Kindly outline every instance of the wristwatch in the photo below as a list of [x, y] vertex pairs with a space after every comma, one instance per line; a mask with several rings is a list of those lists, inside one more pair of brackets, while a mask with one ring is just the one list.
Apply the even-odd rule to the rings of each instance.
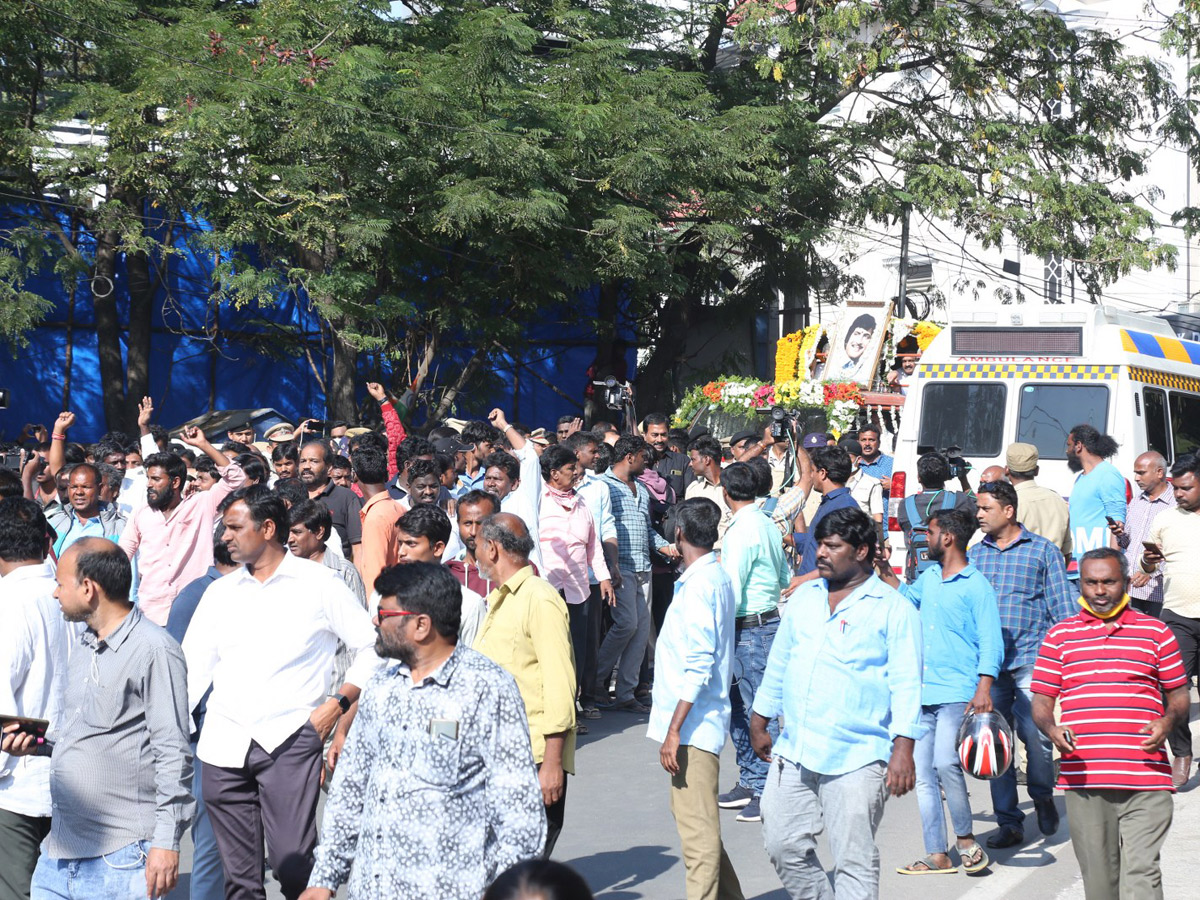
[[336, 700], [342, 713], [348, 712], [351, 706], [351, 701], [344, 695], [340, 693], [330, 695], [330, 699]]

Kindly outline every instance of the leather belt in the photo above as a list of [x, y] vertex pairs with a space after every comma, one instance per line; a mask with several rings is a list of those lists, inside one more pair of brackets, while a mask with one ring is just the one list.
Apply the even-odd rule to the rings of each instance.
[[735, 618], [735, 627], [739, 628], [759, 626], [763, 625], [780, 617], [778, 609], [759, 614], [753, 614]]

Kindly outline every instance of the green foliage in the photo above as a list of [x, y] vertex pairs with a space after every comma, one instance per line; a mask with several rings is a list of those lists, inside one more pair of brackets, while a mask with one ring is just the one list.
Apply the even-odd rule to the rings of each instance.
[[[429, 343], [465, 359], [476, 349], [520, 351], [527, 326], [595, 284], [616, 287], [630, 300], [663, 374], [677, 363], [689, 311], [706, 302], [750, 311], [832, 271], [814, 258], [814, 248], [841, 230], [893, 221], [905, 207], [954, 224], [990, 247], [1013, 241], [1028, 252], [1069, 257], [1092, 292], [1127, 271], [1173, 261], [1125, 183], [1144, 172], [1149, 139], [1195, 143], [1191, 111], [1155, 62], [1133, 55], [1110, 33], [1080, 30], [1014, 0], [951, 3], [928, 0], [800, 0], [793, 13], [771, 0], [727, 6], [619, 0], [589, 5], [554, 0], [414, 2], [407, 21], [392, 20], [383, 1], [301, 0], [142, 2], [138, 0], [30, 0], [0, 7], [0, 161], [9, 192], [58, 198], [89, 228], [114, 233], [121, 251], [143, 250], [165, 268], [180, 237], [216, 260], [212, 302], [259, 306], [301, 289], [348, 348], [396, 357], [411, 370]], [[5, 331], [16, 334], [44, 313], [21, 288], [27, 258], [0, 260], [0, 283], [24, 313], [6, 312]], [[46, 147], [51, 126], [75, 115], [103, 126], [107, 141], [54, 156]], [[1196, 44], [1195, 4], [1187, 3], [1171, 37], [1181, 49]], [[95, 265], [88, 252], [61, 240], [46, 253], [73, 259], [72, 273]], [[64, 230], [43, 210], [33, 217], [44, 235]], [[192, 212], [207, 223], [206, 231], [183, 224]]]

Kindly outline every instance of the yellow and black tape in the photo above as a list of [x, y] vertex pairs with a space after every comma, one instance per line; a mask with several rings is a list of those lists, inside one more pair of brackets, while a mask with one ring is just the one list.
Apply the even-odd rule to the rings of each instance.
[[1170, 373], [1131, 366], [1129, 372], [1132, 379], [1140, 382], [1166, 388], [1171, 388], [1200, 393], [1200, 379]]
[[917, 373], [919, 377], [953, 377], [971, 380], [982, 380], [1017, 377], [1038, 380], [1066, 380], [1070, 379], [1105, 380], [1116, 378], [1120, 367], [1115, 365], [1057, 364], [1029, 363], [944, 363], [940, 364], [923, 364], [918, 367]]

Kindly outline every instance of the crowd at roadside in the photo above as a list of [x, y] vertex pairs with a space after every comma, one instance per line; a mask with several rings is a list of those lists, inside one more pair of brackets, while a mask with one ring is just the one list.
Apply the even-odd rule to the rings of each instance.
[[[874, 839], [888, 797], [918, 792], [924, 854], [897, 867], [906, 876], [979, 872], [992, 864], [987, 851], [1027, 840], [1014, 766], [989, 783], [999, 828], [977, 841], [957, 737], [964, 719], [1008, 722], [1025, 748], [1024, 781], [1043, 835], [1059, 830], [1058, 786], [1089, 899], [1162, 896], [1156, 856], [1171, 822], [1171, 794], [1192, 776], [1188, 691], [1200, 654], [1197, 536], [1200, 464], [1190, 453], [1170, 467], [1154, 452], [1137, 457], [1129, 500], [1112, 439], [1083, 424], [1070, 430], [1066, 456], [1080, 476], [1067, 500], [1037, 484], [1037, 448], [1019, 443], [973, 489], [964, 466], [933, 452], [917, 461], [918, 493], [894, 500], [908, 557], [895, 572], [887, 519], [892, 462], [874, 425], [846, 435], [740, 432], [725, 445], [701, 429], [685, 433], [653, 413], [632, 430], [570, 417], [530, 432], [503, 414], [409, 432], [382, 386], [370, 384], [380, 427], [232, 426], [220, 437], [185, 427], [174, 440], [156, 424], [150, 399], [139, 406], [139, 437], [110, 433], [91, 446], [70, 441], [74, 415], [64, 411], [17, 471], [0, 470], [0, 715], [8, 716], [0, 759], [0, 897], [163, 896], [177, 882], [179, 841], [190, 828], [195, 847], [190, 897], [264, 898], [264, 858], [287, 899], [324, 900], [345, 884], [350, 897], [493, 898], [513, 869], [549, 857], [564, 826], [577, 736], [602, 715], [643, 715], [658, 749], [683, 850], [688, 898], [741, 898], [735, 863], [722, 849], [721, 809], [740, 825], [761, 822], [765, 849], [792, 898], [877, 897], [881, 863]], [[732, 738], [738, 771], [721, 790], [718, 756]], [[827, 872], [815, 851], [823, 827], [834, 859]], [[542, 867], [541, 877], [567, 885], [574, 873]]]

